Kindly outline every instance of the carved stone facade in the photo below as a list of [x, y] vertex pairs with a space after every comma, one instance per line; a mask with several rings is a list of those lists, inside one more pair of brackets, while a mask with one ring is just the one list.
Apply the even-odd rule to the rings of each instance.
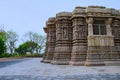
[[46, 23], [46, 27], [44, 29], [45, 33], [46, 31], [47, 37], [46, 46], [45, 55], [42, 61], [48, 63], [57, 64], [61, 64], [80, 65], [92, 66], [101, 65], [120, 65], [120, 11], [111, 8], [107, 8], [102, 6], [90, 6], [86, 7], [77, 7], [72, 11], [74, 12], [61, 12], [56, 14], [56, 17], [50, 17]]

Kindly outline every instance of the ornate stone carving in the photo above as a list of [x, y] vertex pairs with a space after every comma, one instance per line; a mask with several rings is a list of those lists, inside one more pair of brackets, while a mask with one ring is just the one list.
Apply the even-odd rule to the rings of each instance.
[[67, 31], [68, 33], [67, 28], [66, 28], [61, 29], [63, 30], [63, 38], [65, 38], [66, 39], [68, 35]]
[[87, 18], [86, 20], [87, 24], [93, 24], [94, 21], [93, 18]]
[[[72, 11], [74, 12], [61, 12], [56, 14], [56, 17], [50, 17], [46, 23], [46, 27], [44, 29], [47, 35], [46, 47], [45, 51], [45, 55], [42, 61], [45, 62], [47, 62], [55, 64], [61, 64], [80, 65], [92, 66], [103, 65], [110, 65], [119, 64], [120, 66], [120, 63], [118, 63], [120, 59], [120, 12], [117, 10], [111, 8], [107, 8], [102, 6], [90, 6], [86, 7], [77, 7]], [[101, 29], [101, 33], [104, 32], [108, 34], [94, 34], [93, 35], [93, 30], [100, 31]], [[95, 21], [99, 21], [97, 26], [93, 26], [96, 24]], [[104, 25], [104, 30], [103, 27], [103, 26], [100, 25]]]

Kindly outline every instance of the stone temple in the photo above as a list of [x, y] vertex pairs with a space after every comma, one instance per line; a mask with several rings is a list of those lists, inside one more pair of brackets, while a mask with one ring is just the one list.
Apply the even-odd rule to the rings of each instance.
[[43, 62], [55, 64], [63, 64], [63, 65], [67, 64], [72, 65], [89, 66], [93, 66], [112, 65], [120, 65], [120, 10], [117, 10], [112, 8], [108, 8], [101, 6], [94, 6], [82, 7], [78, 6], [71, 12], [61, 12], [56, 14], [56, 17], [50, 17], [46, 23], [46, 27], [44, 27], [44, 30], [47, 35], [47, 37], [45, 55], [42, 61]]

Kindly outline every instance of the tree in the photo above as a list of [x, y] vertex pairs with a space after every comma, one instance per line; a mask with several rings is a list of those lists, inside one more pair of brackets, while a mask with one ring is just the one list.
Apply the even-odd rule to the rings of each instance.
[[34, 32], [28, 31], [30, 32], [28, 32], [24, 35], [28, 42], [29, 41], [34, 41], [33, 34], [34, 36]]
[[[6, 43], [5, 45], [6, 39], [6, 33], [4, 29], [2, 28], [0, 28], [0, 54], [7, 52], [6, 51]], [[1, 26], [0, 25], [0, 27], [1, 27]]]
[[18, 40], [18, 36], [16, 32], [12, 31], [7, 31], [7, 41], [6, 41], [8, 49], [12, 55], [14, 53], [15, 45], [16, 41]]
[[2, 27], [0, 30], [0, 36], [5, 42], [6, 40], [6, 33], [4, 29]]
[[0, 38], [0, 54], [5, 53], [6, 48], [4, 39], [1, 37]]
[[31, 41], [37, 43], [38, 44], [36, 48], [36, 53], [40, 53], [45, 47], [45, 45], [46, 37], [38, 34], [39, 33], [29, 32], [25, 34], [25, 36], [27, 39], [27, 41]]
[[15, 49], [15, 52], [17, 52], [21, 54], [26, 54], [27, 50], [27, 48], [25, 44], [21, 44], [20, 46], [19, 44], [19, 47]]
[[26, 41], [28, 42], [25, 42], [19, 46], [19, 47], [15, 49], [15, 51], [21, 54], [26, 54], [28, 52], [32, 53], [30, 54], [34, 53], [35, 50], [38, 44], [34, 42], [30, 41]]
[[39, 33], [35, 33], [31, 35], [33, 36], [33, 42], [37, 43], [38, 45], [36, 48], [36, 53], [40, 53], [43, 48], [44, 50], [46, 37], [38, 34]]

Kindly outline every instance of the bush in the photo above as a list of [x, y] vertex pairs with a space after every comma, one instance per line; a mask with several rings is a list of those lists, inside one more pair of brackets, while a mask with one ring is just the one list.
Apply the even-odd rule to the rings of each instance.
[[36, 54], [38, 53], [30, 54], [20, 54], [16, 53], [12, 54], [6, 53], [2, 53], [0, 56], [0, 58], [6, 58], [13, 57], [17, 58], [24, 57], [43, 57], [44, 54]]
[[8, 53], [2, 53], [0, 56], [0, 58], [11, 57], [12, 55]]
[[1, 35], [0, 38], [0, 55], [3, 55], [4, 51], [5, 53], [6, 48], [4, 40], [1, 38]]
[[43, 57], [43, 54], [39, 54], [36, 53], [32, 54], [26, 54], [26, 57]]
[[0, 58], [4, 58], [15, 57], [19, 57], [17, 58], [21, 57], [24, 57], [25, 55], [18, 54], [16, 53], [12, 54], [6, 53], [2, 53], [0, 56]]

